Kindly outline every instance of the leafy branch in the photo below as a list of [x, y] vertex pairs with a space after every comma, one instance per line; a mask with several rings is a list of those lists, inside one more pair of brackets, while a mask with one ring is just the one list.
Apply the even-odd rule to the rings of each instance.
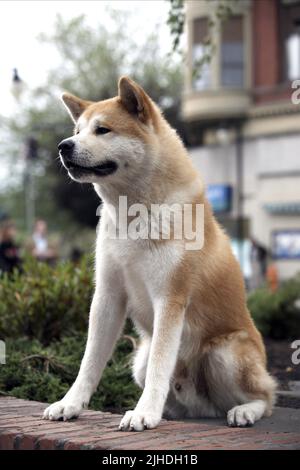
[[[211, 14], [208, 20], [208, 32], [203, 42], [204, 48], [204, 52], [201, 58], [193, 62], [193, 76], [195, 79], [200, 77], [203, 69], [203, 66], [210, 63], [216, 49], [215, 34], [217, 28], [219, 28], [233, 15], [234, 9], [239, 0], [214, 0]], [[169, 8], [167, 23], [169, 27], [172, 38], [172, 52], [178, 52], [184, 55], [182, 51], [179, 48], [182, 36], [183, 36], [186, 16], [185, 7], [185, 0], [169, 0], [170, 4], [170, 10]]]

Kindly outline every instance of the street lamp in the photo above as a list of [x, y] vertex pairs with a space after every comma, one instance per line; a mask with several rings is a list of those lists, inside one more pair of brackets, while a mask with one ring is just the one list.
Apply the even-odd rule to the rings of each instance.
[[244, 169], [243, 138], [242, 129], [244, 118], [242, 117], [238, 119], [232, 120], [228, 123], [217, 129], [216, 136], [219, 145], [224, 147], [230, 143], [230, 124], [235, 130], [236, 176], [235, 175], [236, 184], [236, 215], [235, 232], [234, 237], [237, 242], [237, 257], [243, 271], [244, 271], [244, 233], [245, 229], [244, 224]]
[[12, 85], [11, 90], [14, 97], [17, 102], [19, 102], [23, 93], [25, 86], [24, 82], [20, 77], [17, 68], [14, 68], [13, 70]]
[[34, 173], [34, 163], [37, 157], [37, 153], [38, 149], [37, 141], [34, 137], [30, 136], [25, 140], [24, 153], [25, 162], [24, 179], [25, 205], [25, 212], [26, 228], [29, 236], [32, 233], [34, 224], [35, 216], [35, 196]]
[[[35, 218], [35, 201], [34, 178], [34, 162], [37, 157], [37, 142], [35, 138], [31, 136], [25, 139], [23, 154], [25, 162], [24, 173], [24, 178], [25, 210], [25, 217], [26, 229], [29, 236], [32, 232]], [[16, 101], [20, 103], [25, 87], [25, 83], [20, 77], [17, 68], [13, 68], [12, 87], [12, 93]]]

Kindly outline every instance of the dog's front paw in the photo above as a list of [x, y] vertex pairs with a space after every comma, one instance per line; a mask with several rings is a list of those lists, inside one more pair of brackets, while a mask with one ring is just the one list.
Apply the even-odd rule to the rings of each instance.
[[43, 416], [43, 419], [54, 420], [63, 420], [65, 421], [73, 418], [77, 418], [84, 407], [84, 404], [80, 401], [74, 401], [67, 399], [62, 399], [62, 400], [54, 403], [45, 409]]
[[144, 412], [138, 409], [134, 410], [127, 411], [121, 421], [119, 428], [122, 431], [142, 431], [146, 429], [152, 429], [156, 427], [159, 423], [161, 419], [161, 416], [152, 412]]

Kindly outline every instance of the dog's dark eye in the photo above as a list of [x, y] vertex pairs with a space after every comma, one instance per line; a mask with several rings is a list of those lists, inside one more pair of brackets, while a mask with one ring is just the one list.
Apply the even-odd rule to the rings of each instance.
[[105, 134], [109, 132], [111, 132], [111, 130], [107, 128], [100, 126], [95, 129], [95, 134], [97, 135], [101, 135]]

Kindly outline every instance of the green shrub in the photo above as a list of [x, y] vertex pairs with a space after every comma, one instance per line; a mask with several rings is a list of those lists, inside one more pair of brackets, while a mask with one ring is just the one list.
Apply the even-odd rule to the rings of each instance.
[[93, 266], [91, 261], [88, 257], [84, 257], [77, 266], [70, 262], [62, 262], [53, 267], [30, 258], [25, 261], [22, 272], [16, 271], [11, 275], [4, 275], [0, 280], [0, 339], [24, 337], [37, 339], [44, 344], [48, 344], [54, 339], [58, 339], [63, 335], [80, 331], [85, 331], [87, 327], [89, 311], [93, 289]]
[[263, 335], [276, 339], [292, 338], [296, 338], [300, 336], [300, 274], [283, 283], [275, 293], [266, 288], [258, 289], [249, 295], [248, 300], [248, 307], [257, 326]]
[[[45, 347], [38, 341], [25, 338], [16, 340], [10, 338], [6, 343], [6, 364], [0, 366], [0, 394], [6, 394], [21, 398], [49, 402], [53, 402], [61, 399], [75, 379], [78, 372], [84, 350], [86, 338], [84, 334], [77, 334], [76, 336], [66, 337]], [[140, 393], [131, 376], [130, 361], [132, 350], [131, 342], [124, 338], [119, 341], [113, 356], [106, 368], [99, 386], [91, 401], [90, 407], [94, 409], [102, 409], [117, 412], [121, 412], [134, 406]]]
[[[93, 265], [91, 260], [85, 256], [76, 267], [72, 262], [59, 263], [55, 268], [28, 258], [24, 264], [22, 272], [15, 271], [12, 275], [0, 277], [0, 338], [6, 341], [6, 365], [0, 365], [0, 394], [7, 394], [21, 398], [49, 402], [60, 400], [76, 378], [84, 351], [87, 330], [89, 310], [93, 291]], [[132, 347], [130, 339], [134, 333], [129, 321], [125, 329], [126, 336], [120, 340], [112, 357], [105, 370], [100, 384], [92, 399], [90, 406], [95, 409], [102, 409], [120, 412], [133, 407], [140, 393], [131, 377], [130, 358]]]

